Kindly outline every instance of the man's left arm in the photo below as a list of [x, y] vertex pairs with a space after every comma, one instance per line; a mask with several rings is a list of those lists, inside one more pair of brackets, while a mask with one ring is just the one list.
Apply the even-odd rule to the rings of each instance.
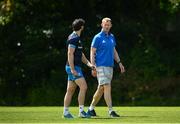
[[94, 66], [89, 62], [84, 53], [82, 53], [82, 62], [88, 66], [89, 67], [93, 69], [94, 69]]
[[118, 64], [120, 68], [122, 74], [123, 72], [124, 74], [125, 70], [123, 64], [122, 64], [119, 56], [117, 50], [116, 52], [116, 48], [114, 48], [114, 58], [115, 60]]

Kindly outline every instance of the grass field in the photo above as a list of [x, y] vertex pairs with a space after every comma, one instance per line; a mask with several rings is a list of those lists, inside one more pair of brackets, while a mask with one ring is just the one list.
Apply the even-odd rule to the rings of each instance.
[[114, 109], [122, 116], [119, 118], [109, 118], [108, 114], [107, 113], [107, 107], [96, 107], [96, 111], [99, 116], [95, 118], [86, 119], [78, 118], [77, 116], [78, 114], [78, 107], [70, 107], [70, 110], [73, 115], [77, 117], [76, 118], [72, 119], [66, 119], [62, 118], [62, 113], [63, 107], [0, 107], [0, 123], [89, 123], [123, 123], [121, 124], [128, 123], [180, 123], [180, 107], [114, 107]]

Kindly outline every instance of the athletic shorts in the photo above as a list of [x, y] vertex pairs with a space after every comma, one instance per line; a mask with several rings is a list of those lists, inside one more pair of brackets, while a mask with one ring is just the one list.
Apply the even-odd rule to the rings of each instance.
[[66, 65], [65, 69], [68, 76], [68, 81], [75, 81], [77, 79], [84, 77], [82, 72], [81, 67], [77, 66], [74, 67], [76, 71], [78, 74], [78, 76], [74, 76], [71, 72], [70, 66]]
[[113, 67], [107, 67], [101, 66], [96, 68], [97, 72], [97, 74], [98, 84], [101, 85], [110, 84], [113, 76]]

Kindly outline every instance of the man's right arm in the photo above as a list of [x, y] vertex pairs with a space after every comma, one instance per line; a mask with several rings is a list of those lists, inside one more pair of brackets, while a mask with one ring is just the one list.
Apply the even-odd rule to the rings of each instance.
[[[95, 59], [96, 49], [97, 48], [91, 47], [90, 58], [91, 63], [95, 68], [96, 66], [95, 67], [96, 63], [95, 65]], [[97, 73], [95, 69], [93, 69], [92, 72], [92, 76], [95, 77], [97, 76]]]
[[68, 46], [68, 62], [70, 66], [72, 74], [75, 75], [77, 75], [77, 72], [75, 71], [74, 64], [74, 56], [75, 48]]
[[99, 44], [99, 37], [95, 36], [93, 39], [91, 44], [90, 57], [91, 64], [96, 65], [95, 61], [96, 49], [98, 48]]
[[96, 77], [97, 76], [96, 73], [97, 75], [96, 69], [96, 65], [95, 61], [96, 51], [99, 45], [99, 37], [97, 36], [95, 36], [92, 41], [91, 45], [90, 58], [91, 64], [94, 65], [95, 69], [93, 70], [92, 71], [92, 76]]
[[94, 65], [95, 65], [95, 60], [96, 48], [92, 47], [91, 47], [90, 58], [91, 63]]

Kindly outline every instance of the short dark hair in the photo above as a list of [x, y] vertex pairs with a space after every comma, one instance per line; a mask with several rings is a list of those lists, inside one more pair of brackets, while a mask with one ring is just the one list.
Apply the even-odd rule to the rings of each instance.
[[82, 18], [78, 18], [80, 19], [75, 19], [72, 24], [72, 27], [74, 31], [77, 31], [81, 29], [81, 26], [84, 26], [85, 22]]

